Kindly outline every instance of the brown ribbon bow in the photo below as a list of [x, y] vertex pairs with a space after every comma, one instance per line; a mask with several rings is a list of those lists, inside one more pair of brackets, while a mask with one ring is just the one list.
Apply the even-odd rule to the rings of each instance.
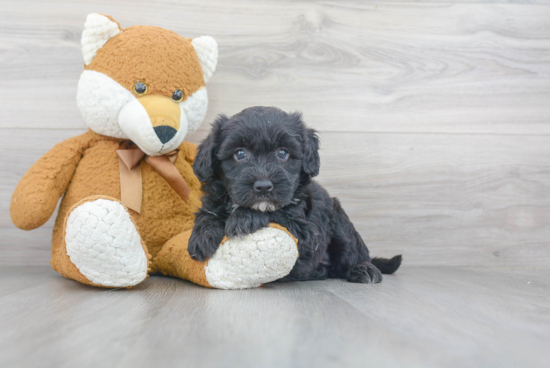
[[172, 151], [162, 156], [148, 156], [136, 145], [130, 141], [123, 141], [116, 152], [119, 157], [119, 163], [121, 190], [121, 202], [127, 207], [141, 214], [142, 198], [142, 190], [141, 161], [145, 156], [145, 161], [158, 173], [162, 176], [180, 197], [187, 202], [191, 190], [182, 176], [174, 165], [177, 159], [179, 150]]

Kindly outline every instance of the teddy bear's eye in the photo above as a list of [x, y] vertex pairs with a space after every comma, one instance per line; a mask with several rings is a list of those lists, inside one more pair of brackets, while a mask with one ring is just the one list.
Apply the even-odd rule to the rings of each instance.
[[138, 95], [142, 95], [146, 93], [148, 89], [147, 85], [139, 81], [135, 83], [134, 88], [134, 92]]
[[184, 95], [182, 91], [178, 89], [179, 90], [175, 90], [172, 96], [172, 100], [175, 102], [181, 102], [183, 99]]

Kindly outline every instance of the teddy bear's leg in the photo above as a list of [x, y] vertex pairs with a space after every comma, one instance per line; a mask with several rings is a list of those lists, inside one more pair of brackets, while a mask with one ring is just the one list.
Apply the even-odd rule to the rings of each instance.
[[159, 271], [166, 275], [172, 276], [191, 281], [193, 283], [207, 287], [212, 287], [208, 281], [205, 274], [205, 264], [191, 258], [187, 250], [187, 246], [192, 230], [188, 230], [175, 236], [166, 242], [152, 262], [151, 271], [155, 272]]
[[70, 209], [64, 221], [64, 227], [60, 239], [61, 244], [54, 245], [52, 267], [65, 276], [83, 283], [96, 286], [117, 288], [134, 286], [143, 281], [148, 275], [149, 254], [127, 209], [116, 199], [105, 197], [91, 197], [81, 201]]
[[184, 232], [174, 237], [165, 244], [153, 262], [153, 267], [167, 275], [178, 277], [208, 287], [223, 289], [241, 289], [258, 287], [265, 283], [277, 280], [289, 274], [296, 262], [298, 257], [297, 241], [285, 228], [275, 224], [270, 224], [270, 227], [262, 229], [254, 233], [240, 238], [232, 239], [225, 237], [213, 257], [204, 263], [192, 259], [187, 250], [188, 242], [192, 231]]

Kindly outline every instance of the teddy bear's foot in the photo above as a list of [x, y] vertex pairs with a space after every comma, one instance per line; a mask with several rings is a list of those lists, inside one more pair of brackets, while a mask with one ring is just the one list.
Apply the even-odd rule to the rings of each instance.
[[106, 287], [127, 287], [136, 285], [141, 282], [147, 277], [148, 269], [148, 260], [147, 255], [142, 245], [140, 236], [128, 212], [123, 205], [116, 201], [101, 198], [78, 205], [69, 215], [66, 223], [65, 234], [66, 250], [70, 260], [80, 272], [84, 276], [93, 284]]
[[277, 280], [289, 274], [298, 259], [298, 252], [296, 240], [282, 227], [272, 224], [271, 226], [240, 238], [230, 239], [225, 239], [211, 259], [207, 263], [205, 270], [205, 276], [211, 287], [223, 289], [241, 289], [258, 287], [265, 283]]

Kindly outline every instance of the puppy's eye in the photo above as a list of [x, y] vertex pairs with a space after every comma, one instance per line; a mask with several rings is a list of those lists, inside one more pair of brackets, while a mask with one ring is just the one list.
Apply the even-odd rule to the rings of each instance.
[[134, 87], [134, 91], [137, 95], [141, 95], [145, 94], [148, 90], [148, 88], [146, 84], [138, 81], [138, 82], [135, 83]]
[[235, 160], [238, 161], [242, 161], [242, 160], [246, 159], [247, 155], [245, 151], [243, 150], [237, 150], [234, 155]]
[[175, 90], [172, 96], [172, 100], [175, 102], [181, 102], [183, 99], [184, 95], [182, 91], [178, 89], [179, 90]]
[[277, 153], [277, 156], [280, 160], [284, 161], [288, 160], [289, 156], [289, 152], [285, 149], [279, 149]]

